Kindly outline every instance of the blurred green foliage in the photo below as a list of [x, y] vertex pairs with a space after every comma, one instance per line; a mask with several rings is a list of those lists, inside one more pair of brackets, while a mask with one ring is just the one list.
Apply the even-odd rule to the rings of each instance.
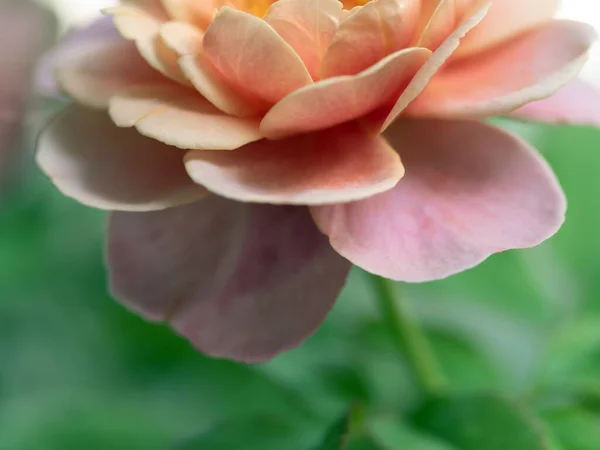
[[592, 129], [535, 125], [501, 119], [495, 122], [524, 136], [544, 153], [560, 178], [571, 204], [565, 226], [555, 238], [536, 249], [497, 254], [476, 269], [440, 282], [400, 287], [427, 331], [436, 355], [453, 388], [449, 396], [430, 400], [418, 393], [405, 360], [398, 356], [380, 319], [365, 274], [356, 269], [329, 319], [305, 345], [265, 365], [252, 367], [205, 358], [165, 327], [146, 323], [114, 302], [106, 292], [102, 253], [105, 215], [62, 197], [32, 166], [3, 197], [0, 212], [0, 450], [226, 450], [600, 450], [600, 240], [596, 232], [600, 227], [600, 132]]

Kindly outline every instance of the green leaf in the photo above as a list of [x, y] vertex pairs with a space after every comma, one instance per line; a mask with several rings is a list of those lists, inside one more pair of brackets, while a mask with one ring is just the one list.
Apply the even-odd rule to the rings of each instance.
[[568, 409], [558, 410], [546, 413], [541, 416], [551, 430], [552, 433], [564, 450], [596, 450], [600, 449], [600, 416], [582, 409], [570, 408]]
[[413, 418], [415, 425], [425, 431], [463, 450], [548, 450], [552, 447], [549, 439], [535, 417], [513, 402], [498, 396], [484, 394], [452, 397], [432, 401], [415, 414]]
[[249, 420], [224, 423], [211, 428], [198, 436], [178, 447], [177, 450], [299, 450], [305, 450], [309, 442], [314, 442], [317, 434], [315, 429], [304, 429], [282, 421], [261, 418]]
[[358, 406], [354, 406], [340, 419], [331, 426], [327, 431], [321, 443], [314, 448], [314, 450], [346, 450], [351, 433], [356, 430], [360, 431], [364, 417], [364, 412], [362, 408]]

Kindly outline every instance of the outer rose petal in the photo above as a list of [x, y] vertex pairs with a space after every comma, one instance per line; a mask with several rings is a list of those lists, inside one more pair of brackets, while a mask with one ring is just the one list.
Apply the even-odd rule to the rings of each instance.
[[188, 22], [196, 27], [204, 29], [209, 26], [217, 6], [213, 0], [162, 0], [163, 5], [171, 17], [179, 21]]
[[65, 60], [71, 51], [76, 51], [81, 45], [97, 42], [113, 41], [120, 36], [111, 18], [107, 17], [103, 17], [86, 26], [71, 30], [55, 47], [46, 53], [38, 62], [36, 70], [34, 84], [36, 92], [51, 97], [60, 97], [61, 93], [56, 80], [56, 70], [61, 61]]
[[466, 19], [457, 28], [435, 51], [426, 63], [421, 68], [396, 102], [394, 106], [384, 121], [381, 129], [382, 133], [426, 87], [431, 79], [438, 71], [459, 46], [462, 38], [471, 30], [478, 25], [488, 12], [491, 4], [491, 0], [473, 0], [473, 2], [465, 15]]
[[364, 269], [388, 278], [412, 282], [419, 282], [443, 278], [475, 266], [492, 254], [509, 249], [535, 246], [554, 234], [563, 222], [566, 205], [560, 186], [548, 166], [536, 152], [524, 142], [499, 129], [479, 122], [408, 120], [401, 120], [388, 130], [386, 136], [402, 156], [407, 168], [406, 176], [394, 189], [380, 195], [358, 202], [313, 208], [313, 215], [319, 228], [329, 236], [332, 246], [343, 256]]
[[296, 52], [303, 61], [312, 78], [316, 80], [320, 78], [321, 62], [335, 34], [340, 21], [345, 16], [341, 3], [337, 0], [278, 0], [270, 9], [264, 20], [271, 25]]
[[39, 137], [37, 159], [38, 164], [63, 194], [74, 198], [84, 204], [102, 209], [138, 211], [156, 210], [195, 201], [206, 195], [206, 190], [192, 182], [185, 172], [181, 151], [142, 136], [134, 130], [119, 129], [113, 124], [105, 113], [72, 106], [59, 115]]
[[334, 252], [323, 235], [319, 233], [305, 208], [241, 204], [213, 196], [193, 205], [152, 213], [117, 213], [112, 216], [109, 227], [108, 260], [112, 292], [129, 307], [150, 320], [167, 321], [198, 348], [209, 355], [249, 362], [262, 362], [298, 345], [316, 329], [328, 313], [344, 284], [350, 264]]
[[461, 60], [450, 65], [435, 76], [416, 100], [407, 107], [406, 114], [416, 116], [465, 118], [479, 118], [507, 113], [529, 102], [548, 97], [576, 77], [587, 58], [587, 52], [596, 37], [594, 29], [586, 24], [567, 21], [554, 21], [542, 27], [519, 37], [499, 48], [494, 49], [469, 59]]
[[293, 91], [313, 81], [301, 59], [274, 29], [262, 19], [249, 14], [226, 7], [222, 7], [206, 33], [203, 41], [205, 53], [214, 66], [231, 82], [244, 92], [248, 92], [266, 101], [274, 103]]
[[142, 134], [170, 145], [185, 149], [231, 150], [262, 138], [259, 132], [259, 120], [250, 118], [244, 119], [225, 115], [192, 89], [185, 88], [171, 83], [167, 85], [137, 86], [121, 93], [111, 99], [109, 112], [114, 122], [121, 127], [134, 127]]
[[600, 128], [600, 93], [598, 89], [580, 80], [575, 80], [552, 96], [544, 100], [530, 103], [512, 113], [513, 116], [534, 120], [538, 120], [551, 123], [563, 123], [581, 125], [594, 125]]
[[118, 38], [114, 40], [82, 44], [76, 48], [72, 48], [65, 56], [57, 73], [57, 78], [63, 90], [80, 103], [93, 108], [107, 108], [111, 97], [121, 91], [133, 85], [155, 82], [163, 78], [150, 67], [140, 55], [134, 45], [130, 42]]
[[322, 78], [343, 75], [355, 74], [366, 69], [385, 57], [408, 46], [414, 33], [419, 11], [419, 0], [372, 0], [363, 7], [359, 9], [340, 25], [336, 34], [324, 58], [322, 65]]
[[456, 0], [440, 0], [432, 13], [428, 22], [421, 34], [417, 45], [423, 47], [433, 50], [437, 49], [442, 42], [450, 35], [455, 28], [458, 16]]
[[179, 55], [196, 54], [202, 52], [202, 45], [203, 33], [192, 25], [181, 22], [167, 22], [161, 26], [159, 32], [162, 39], [165, 44]]
[[299, 136], [277, 141], [263, 140], [246, 146], [232, 152], [215, 152], [199, 151], [187, 153], [185, 160], [188, 172], [195, 181], [221, 196], [247, 202], [283, 204], [321, 204], [355, 200], [367, 197], [392, 188], [403, 175], [404, 171], [398, 155], [381, 137], [367, 134], [354, 122], [339, 127], [312, 134]]
[[494, 0], [488, 14], [481, 24], [476, 28], [464, 39], [454, 57], [466, 56], [496, 45], [521, 33], [535, 28], [551, 20], [556, 12], [561, 0]]
[[358, 75], [333, 77], [299, 89], [278, 102], [266, 115], [261, 124], [261, 131], [267, 138], [275, 138], [322, 129], [362, 117], [379, 108], [393, 103], [431, 54], [430, 50], [419, 48], [411, 48], [394, 53]]

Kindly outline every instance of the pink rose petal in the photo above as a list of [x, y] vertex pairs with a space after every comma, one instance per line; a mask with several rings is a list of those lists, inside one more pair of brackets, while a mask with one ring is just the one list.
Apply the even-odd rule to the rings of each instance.
[[592, 125], [600, 128], [600, 89], [597, 88], [581, 80], [575, 80], [549, 98], [539, 101], [530, 103], [518, 109], [512, 113], [513, 116], [533, 120], [537, 120], [550, 123], [555, 123], [581, 125]]
[[410, 48], [394, 53], [358, 75], [333, 77], [299, 89], [278, 102], [266, 115], [261, 124], [261, 133], [270, 138], [277, 138], [326, 128], [365, 116], [376, 109], [393, 104], [431, 54], [429, 50], [421, 48]]
[[554, 21], [524, 35], [518, 37], [502, 46], [452, 64], [434, 76], [423, 92], [407, 107], [406, 115], [425, 117], [480, 118], [507, 113], [529, 102], [547, 97], [555, 92], [577, 76], [587, 59], [587, 52], [596, 38], [593, 28], [585, 24], [567, 21]]
[[183, 152], [142, 136], [134, 130], [117, 128], [104, 112], [93, 111], [77, 106], [71, 106], [54, 119], [40, 135], [37, 145], [37, 163], [61, 192], [67, 196], [72, 197], [84, 204], [101, 209], [139, 211], [157, 210], [198, 200], [206, 195], [206, 190], [196, 184], [187, 176], [183, 163]]
[[190, 340], [198, 349], [211, 356], [229, 358], [246, 362], [262, 362], [298, 345], [316, 329], [326, 316], [344, 285], [350, 264], [334, 252], [323, 235], [319, 233], [305, 208], [241, 204], [212, 196], [193, 205], [152, 213], [115, 213], [111, 218], [109, 228], [108, 261], [112, 291], [123, 303], [149, 320], [170, 322], [175, 330]]
[[403, 175], [403, 167], [397, 154], [382, 138], [368, 134], [355, 122], [312, 134], [299, 136], [277, 141], [262, 140], [230, 152], [191, 151], [185, 157], [188, 173], [198, 183], [221, 196], [245, 202], [284, 204], [315, 204], [334, 203], [364, 198], [392, 188]]
[[391, 54], [408, 47], [415, 31], [419, 10], [419, 0], [373, 0], [351, 14], [349, 18], [341, 24], [323, 60], [322, 73], [323, 78], [341, 75], [349, 75], [361, 72]]
[[519, 139], [497, 128], [479, 122], [455, 121], [400, 120], [386, 132], [386, 137], [401, 155], [406, 167], [406, 175], [393, 190], [353, 203], [313, 207], [313, 215], [319, 227], [330, 239], [332, 246], [343, 256], [366, 270], [391, 279], [416, 282], [440, 279], [475, 266], [492, 254], [509, 249], [535, 246], [554, 234], [563, 222], [566, 206], [562, 191], [552, 171], [536, 151]]
[[340, 2], [336, 0], [279, 0], [271, 6], [264, 20], [271, 25], [284, 40], [293, 48], [303, 61], [314, 81], [321, 77], [321, 63], [340, 22], [345, 15]]
[[383, 122], [381, 129], [383, 133], [417, 96], [422, 93], [432, 78], [446, 62], [459, 46], [463, 37], [471, 30], [478, 25], [488, 12], [491, 2], [490, 0], [474, 0], [465, 14], [465, 18], [461, 24], [434, 52], [427, 62], [420, 69], [407, 87], [397, 100], [395, 104]]
[[550, 21], [557, 11], [561, 0], [494, 0], [489, 13], [479, 26], [472, 31], [464, 40], [454, 56], [459, 57], [466, 56], [497, 45], [522, 33], [533, 29]]
[[234, 85], [243, 92], [247, 92], [265, 101], [274, 103], [293, 91], [312, 82], [310, 75], [299, 56], [268, 23], [258, 17], [227, 7], [222, 7], [206, 33], [203, 41], [205, 53], [217, 70]]

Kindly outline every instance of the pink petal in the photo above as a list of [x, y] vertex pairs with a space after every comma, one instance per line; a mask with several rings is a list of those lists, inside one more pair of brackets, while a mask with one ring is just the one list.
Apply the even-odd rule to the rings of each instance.
[[529, 102], [550, 96], [577, 76], [587, 59], [587, 53], [596, 36], [592, 27], [581, 23], [566, 21], [554, 21], [542, 27], [519, 37], [499, 48], [453, 63], [434, 77], [420, 96], [408, 106], [406, 113], [415, 116], [464, 118], [478, 118], [507, 113]]
[[189, 84], [178, 65], [178, 54], [166, 44], [160, 34], [161, 26], [168, 21], [168, 17], [162, 6], [151, 3], [155, 8], [150, 8], [145, 5], [137, 6], [142, 3], [138, 1], [131, 5], [125, 4], [112, 8], [108, 8], [104, 12], [113, 16], [115, 25], [124, 38], [134, 40], [139, 52], [149, 65], [167, 77], [181, 84]]
[[431, 54], [430, 50], [419, 48], [411, 48], [392, 54], [358, 75], [333, 77], [307, 86], [292, 93], [276, 104], [266, 115], [261, 124], [261, 132], [271, 139], [326, 128], [362, 117], [379, 108], [393, 103]]
[[55, 118], [39, 137], [37, 145], [37, 163], [62, 193], [87, 205], [102, 209], [138, 211], [156, 210], [195, 201], [206, 195], [206, 190], [192, 182], [185, 172], [182, 152], [153, 140], [143, 137], [133, 130], [119, 129], [111, 122], [106, 113], [89, 110], [76, 106], [71, 106]]
[[493, 47], [522, 33], [533, 29], [550, 21], [556, 12], [561, 0], [494, 0], [488, 14], [481, 24], [466, 37], [454, 56], [458, 57], [476, 53], [487, 48]]
[[262, 138], [259, 132], [259, 120], [251, 118], [244, 119], [225, 115], [192, 89], [185, 88], [172, 83], [167, 85], [137, 86], [121, 93], [111, 99], [109, 112], [112, 119], [119, 127], [135, 127], [141, 134], [182, 149], [231, 150]]
[[111, 18], [107, 17], [102, 17], [87, 26], [73, 29], [53, 48], [45, 54], [38, 62], [36, 70], [34, 84], [36, 92], [51, 97], [60, 97], [61, 93], [56, 78], [56, 70], [60, 62], [66, 59], [69, 52], [75, 49], [75, 52], [83, 44], [101, 41], [114, 41], [119, 35]]
[[261, 115], [268, 110], [268, 104], [247, 95], [242, 90], [237, 89], [220, 74], [203, 53], [193, 55], [187, 55], [180, 58], [180, 66], [188, 79], [197, 90], [201, 94], [216, 107], [227, 114], [240, 117], [255, 116]]
[[423, 47], [433, 50], [437, 49], [454, 30], [457, 24], [457, 11], [456, 0], [440, 0], [431, 14], [427, 23], [420, 35], [417, 45]]
[[188, 172], [195, 181], [221, 196], [245, 202], [284, 204], [322, 204], [361, 199], [392, 188], [403, 175], [403, 167], [397, 154], [381, 137], [368, 135], [358, 124], [352, 123], [313, 134], [299, 136], [277, 141], [262, 140], [231, 152], [194, 151], [187, 154], [185, 159]]
[[118, 37], [117, 39], [87, 43], [71, 48], [61, 61], [57, 73], [57, 78], [63, 90], [80, 103], [93, 108], [107, 108], [110, 98], [114, 95], [131, 86], [139, 84], [155, 82], [163, 77], [152, 69], [139, 54], [137, 50], [133, 44]]
[[462, 38], [471, 30], [478, 25], [487, 13], [490, 7], [490, 0], [474, 0], [465, 16], [467, 18], [456, 29], [434, 52], [427, 62], [420, 69], [399, 98], [384, 121], [381, 131], [385, 131], [417, 96], [422, 93], [432, 78], [446, 62], [449, 57], [454, 53], [459, 46]]
[[313, 215], [319, 228], [329, 236], [332, 246], [343, 256], [366, 270], [391, 279], [418, 282], [443, 278], [475, 266], [492, 254], [509, 249], [535, 246], [554, 234], [563, 222], [566, 206], [562, 191], [550, 168], [535, 150], [519, 139], [497, 128], [479, 122], [455, 121], [400, 120], [386, 132], [386, 137], [401, 155], [406, 166], [406, 176], [393, 190], [359, 202], [318, 207], [313, 207]]
[[223, 6], [204, 36], [204, 50], [208, 58], [217, 69], [222, 74], [234, 85], [244, 92], [248, 92], [268, 102], [274, 103], [293, 91], [312, 82], [310, 75], [301, 59], [274, 29], [263, 20], [252, 15]]
[[592, 125], [600, 127], [600, 91], [596, 88], [580, 80], [575, 80], [552, 96], [544, 100], [530, 103], [512, 113], [513, 116], [552, 123], [561, 123], [581, 125]]
[[270, 9], [264, 20], [271, 25], [296, 52], [303, 61], [312, 78], [316, 80], [320, 78], [321, 72], [321, 63], [332, 39], [343, 16], [342, 4], [336, 0], [278, 0]]
[[316, 330], [331, 308], [344, 284], [350, 264], [334, 252], [323, 235], [319, 233], [305, 208], [242, 204], [212, 196], [193, 205], [153, 213], [115, 213], [111, 218], [109, 228], [108, 258], [111, 290], [123, 303], [149, 320], [170, 322], [174, 329], [187, 338], [201, 351], [210, 355], [247, 362], [262, 362], [298, 345]]
[[323, 78], [341, 75], [355, 74], [366, 69], [391, 54], [408, 47], [415, 31], [419, 10], [419, 2], [415, 0], [372, 0], [354, 13], [340, 25], [336, 34], [323, 60], [322, 73]]

